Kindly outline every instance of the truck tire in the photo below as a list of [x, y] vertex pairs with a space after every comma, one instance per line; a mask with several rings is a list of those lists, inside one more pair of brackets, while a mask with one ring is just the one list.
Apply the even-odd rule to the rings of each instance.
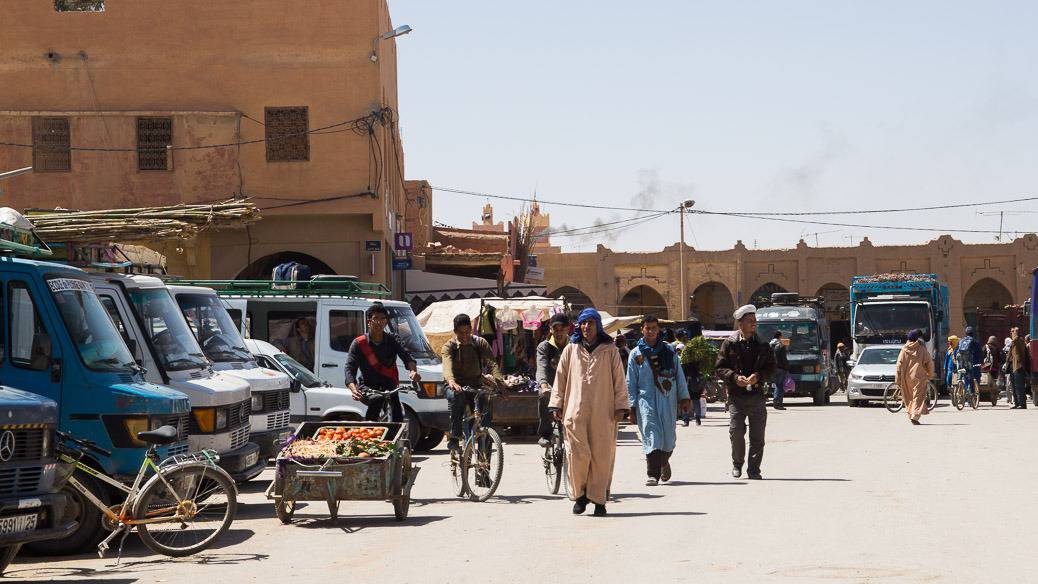
[[812, 397], [814, 405], [819, 406], [827, 404], [827, 392], [825, 386], [821, 385], [814, 393]]
[[0, 548], [0, 576], [2, 576], [22, 546], [19, 544], [1, 547]]
[[[67, 484], [63, 488], [63, 492], [68, 496], [69, 502], [65, 509], [65, 518], [77, 521], [78, 525], [72, 533], [63, 539], [49, 540], [26, 544], [25, 549], [31, 553], [48, 556], [71, 555], [88, 549], [98, 544], [106, 535], [102, 527], [102, 514], [90, 501], [79, 492]], [[73, 477], [106, 505], [110, 504], [108, 494], [100, 482], [80, 470], [76, 470]]]
[[404, 417], [407, 423], [407, 438], [409, 441], [409, 445], [416, 445], [421, 439], [424, 433], [424, 431], [416, 413], [409, 408], [405, 406], [403, 408]]
[[436, 429], [428, 430], [428, 433], [416, 443], [413, 449], [414, 452], [427, 452], [436, 448], [442, 441], [445, 436], [444, 432]]

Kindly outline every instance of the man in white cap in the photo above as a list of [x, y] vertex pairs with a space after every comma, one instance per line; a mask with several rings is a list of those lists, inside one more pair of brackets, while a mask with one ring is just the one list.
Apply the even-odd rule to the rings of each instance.
[[725, 383], [729, 393], [730, 433], [733, 466], [732, 475], [735, 479], [741, 477], [742, 467], [746, 457], [745, 437], [748, 419], [750, 443], [747, 475], [749, 479], [760, 480], [767, 418], [766, 397], [767, 388], [775, 370], [774, 352], [757, 336], [756, 306], [746, 304], [734, 312], [738, 330], [723, 342], [718, 354], [716, 373]]

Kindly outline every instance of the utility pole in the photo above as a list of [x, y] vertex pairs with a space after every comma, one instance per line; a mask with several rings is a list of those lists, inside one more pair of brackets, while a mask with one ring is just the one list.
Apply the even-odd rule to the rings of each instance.
[[693, 200], [685, 200], [679, 208], [680, 227], [679, 262], [680, 292], [681, 308], [680, 313], [682, 321], [687, 320], [688, 301], [687, 294], [687, 287], [685, 275], [684, 249], [685, 245], [685, 210], [693, 207], [695, 203]]

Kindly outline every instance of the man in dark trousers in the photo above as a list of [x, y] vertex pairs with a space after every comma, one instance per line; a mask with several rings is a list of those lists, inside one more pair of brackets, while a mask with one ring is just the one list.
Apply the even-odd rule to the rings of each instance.
[[[420, 380], [416, 362], [403, 346], [397, 336], [385, 330], [388, 323], [388, 312], [382, 303], [376, 302], [366, 310], [368, 333], [354, 339], [348, 351], [345, 368], [345, 381], [354, 399], [368, 405], [366, 420], [377, 421], [384, 405], [384, 396], [370, 394], [370, 390], [385, 392], [398, 388], [400, 384], [397, 363], [398, 356], [409, 372], [410, 381], [416, 382]], [[398, 394], [393, 394], [390, 406], [390, 416], [392, 422], [404, 422], [404, 417]]]
[[777, 410], [784, 410], [783, 402], [785, 381], [788, 375], [789, 367], [788, 363], [787, 348], [783, 340], [783, 334], [781, 330], [777, 330], [774, 334], [774, 338], [770, 343], [770, 347], [774, 355], [776, 369], [772, 379], [774, 385], [773, 398], [773, 407]]
[[730, 432], [733, 466], [732, 477], [740, 478], [746, 455], [745, 435], [748, 419], [750, 442], [747, 470], [748, 479], [761, 480], [761, 466], [765, 441], [767, 383], [776, 371], [773, 350], [757, 336], [756, 307], [746, 304], [733, 313], [739, 330], [723, 342], [718, 354], [716, 373], [725, 383], [729, 394]]
[[538, 432], [539, 437], [538, 444], [546, 449], [549, 445], [553, 429], [552, 415], [548, 410], [551, 393], [560, 356], [568, 341], [570, 333], [570, 320], [563, 314], [555, 314], [549, 322], [550, 336], [537, 346], [537, 358], [536, 379], [539, 389], [538, 411], [539, 415]]

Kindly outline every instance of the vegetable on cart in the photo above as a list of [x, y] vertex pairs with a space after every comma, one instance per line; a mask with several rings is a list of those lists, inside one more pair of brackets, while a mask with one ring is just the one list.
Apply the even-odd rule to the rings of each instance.
[[290, 523], [297, 501], [327, 501], [332, 520], [337, 519], [339, 503], [344, 500], [384, 500], [393, 504], [396, 519], [401, 521], [407, 517], [410, 504], [410, 493], [419, 469], [411, 464], [411, 449], [406, 437], [405, 424], [388, 422], [303, 422], [276, 457], [276, 475], [267, 492], [267, 497], [274, 501], [276, 514], [283, 523]]

